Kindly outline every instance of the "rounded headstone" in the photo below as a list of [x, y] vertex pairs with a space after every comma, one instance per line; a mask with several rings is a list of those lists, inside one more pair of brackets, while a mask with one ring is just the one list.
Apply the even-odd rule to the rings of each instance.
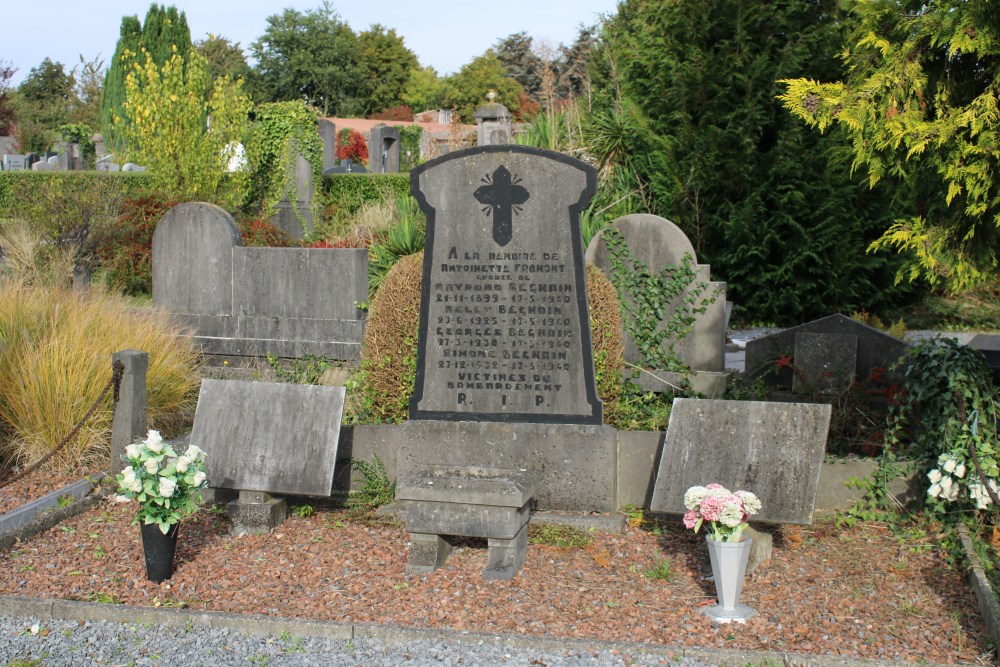
[[[643, 263], [655, 273], [670, 265], [679, 265], [685, 254], [690, 254], [694, 264], [698, 264], [694, 248], [689, 239], [679, 227], [669, 220], [652, 214], [633, 214], [617, 218], [609, 225], [620, 232], [635, 258]], [[603, 229], [592, 238], [585, 255], [586, 261], [599, 266], [606, 274], [610, 269], [610, 261], [606, 244], [603, 241]]]

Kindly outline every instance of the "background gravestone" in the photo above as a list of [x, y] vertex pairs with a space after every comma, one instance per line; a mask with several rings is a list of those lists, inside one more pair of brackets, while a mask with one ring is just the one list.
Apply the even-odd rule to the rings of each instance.
[[411, 173], [411, 191], [428, 217], [415, 389], [410, 404], [410, 419], [432, 419], [600, 424], [602, 411], [596, 393], [580, 231], [580, 216], [596, 189], [596, 171], [587, 164], [555, 152], [512, 145], [480, 147], [452, 153], [422, 165]]
[[[680, 264], [686, 254], [691, 256], [696, 275], [695, 281], [708, 283], [700, 298], [715, 296], [715, 302], [708, 304], [705, 314], [696, 314], [691, 333], [675, 343], [674, 350], [684, 364], [696, 373], [690, 378], [697, 392], [709, 395], [722, 395], [728, 375], [724, 372], [726, 331], [726, 282], [710, 281], [710, 266], [697, 263], [694, 247], [681, 229], [669, 220], [651, 214], [634, 214], [617, 218], [611, 224], [621, 235], [636, 260], [646, 265], [653, 274], [660, 273], [665, 267]], [[598, 266], [610, 279], [612, 274], [610, 253], [601, 230], [593, 237], [586, 251], [586, 260]], [[627, 363], [642, 366], [644, 362], [632, 338], [626, 334], [625, 347], [625, 359]], [[648, 390], [657, 390], [654, 379], [647, 385], [645, 373], [639, 379], [639, 385]], [[672, 303], [675, 310], [685, 295], [681, 295]]]
[[292, 239], [299, 240], [313, 230], [312, 201], [313, 195], [312, 166], [300, 152], [295, 155], [294, 174], [294, 184], [290, 191], [275, 207], [275, 211], [269, 219], [271, 223], [288, 233]]
[[345, 391], [344, 387], [286, 384], [204, 379], [201, 386], [191, 440], [207, 453], [206, 472], [211, 487], [281, 494], [327, 496], [331, 494]]
[[852, 334], [821, 334], [806, 332], [798, 332], [795, 337], [794, 357], [796, 367], [802, 372], [793, 374], [792, 392], [797, 393], [816, 393], [822, 395], [837, 395], [848, 389], [853, 382], [857, 363], [858, 337]]
[[832, 409], [829, 405], [747, 401], [733, 401], [675, 398], [673, 405], [650, 507], [654, 511], [684, 514], [683, 495], [690, 486], [718, 483], [731, 490], [743, 489], [753, 492], [761, 499], [762, 507], [755, 519], [763, 522], [811, 524]]
[[[781, 357], [788, 357], [796, 367], [804, 370], [810, 380], [824, 372], [821, 361], [826, 349], [843, 357], [845, 361], [849, 355], [844, 345], [849, 346], [841, 336], [852, 336], [857, 340], [855, 360], [851, 380], [855, 382], [867, 380], [875, 369], [882, 369], [891, 384], [894, 374], [891, 367], [905, 355], [910, 347], [902, 341], [841, 314], [836, 314], [750, 341], [746, 345], [745, 361], [746, 377], [750, 383], [760, 380], [770, 389], [792, 391], [805, 389], [805, 384], [795, 384], [795, 373], [789, 365], [775, 364]], [[804, 333], [834, 336], [830, 338], [811, 339], [812, 344], [802, 348], [797, 342], [797, 336]], [[798, 351], [808, 354], [802, 360], [796, 357]]]
[[318, 121], [318, 131], [323, 144], [322, 153], [322, 168], [324, 173], [336, 164], [335, 146], [336, 144], [336, 131], [335, 124], [331, 121], [321, 117]]
[[372, 128], [370, 132], [368, 145], [369, 163], [369, 172], [374, 173], [398, 173], [400, 169], [400, 152], [401, 146], [399, 129], [397, 127], [380, 124]]

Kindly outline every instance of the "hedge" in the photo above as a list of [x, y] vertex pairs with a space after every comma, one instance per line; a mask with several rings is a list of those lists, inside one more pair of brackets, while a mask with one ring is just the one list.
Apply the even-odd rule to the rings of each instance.
[[142, 172], [55, 171], [14, 171], [12, 172], [0, 172], [0, 218], [14, 218], [21, 207], [18, 203], [30, 201], [36, 184], [62, 179], [72, 183], [71, 187], [84, 189], [96, 179], [105, 178], [118, 179], [125, 191], [129, 194], [148, 189], [150, 185], [150, 177]]

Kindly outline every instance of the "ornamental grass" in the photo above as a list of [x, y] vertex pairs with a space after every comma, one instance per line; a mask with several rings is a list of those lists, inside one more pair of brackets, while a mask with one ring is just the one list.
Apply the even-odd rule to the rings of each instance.
[[[189, 338], [159, 309], [131, 309], [123, 297], [93, 289], [87, 293], [27, 284], [20, 280], [0, 280], [0, 460], [10, 465], [29, 465], [53, 450], [85, 414], [112, 377], [111, 354], [124, 349], [144, 350], [150, 355], [147, 379], [147, 404], [149, 425], [169, 436], [189, 422], [197, 396], [197, 358]], [[92, 417], [87, 421], [74, 442], [47, 463], [53, 469], [106, 467], [109, 461], [113, 398], [110, 391]]]

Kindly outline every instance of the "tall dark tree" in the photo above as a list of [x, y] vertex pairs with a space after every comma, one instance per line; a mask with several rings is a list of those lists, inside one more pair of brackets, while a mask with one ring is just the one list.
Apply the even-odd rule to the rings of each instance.
[[324, 116], [334, 115], [343, 111], [353, 102], [357, 92], [358, 40], [351, 28], [341, 20], [329, 2], [324, 2], [320, 7], [303, 13], [289, 8], [278, 14], [269, 16], [264, 34], [250, 45], [250, 52], [256, 62], [251, 83], [251, 90], [257, 102], [302, 100], [320, 110]]
[[790, 0], [781, 4], [757, 0], [625, 0], [605, 26], [595, 68], [595, 85], [608, 113], [629, 121], [622, 136], [634, 166], [649, 189], [657, 212], [680, 225], [696, 245], [700, 261], [711, 263], [716, 276], [729, 282], [729, 293], [745, 317], [787, 325], [836, 310], [877, 309], [893, 296], [894, 256], [866, 254], [866, 248], [896, 212], [887, 197], [876, 195], [877, 205], [851, 175], [849, 167], [832, 156], [843, 147], [843, 137], [812, 134], [781, 107], [777, 79], [793, 76], [835, 80], [843, 67], [836, 54], [843, 50], [850, 19], [837, 0]]
[[596, 26], [579, 26], [578, 35], [572, 46], [561, 46], [558, 67], [557, 92], [561, 98], [581, 97], [590, 87], [590, 78], [588, 70], [592, 51], [596, 41], [595, 37], [596, 31]]
[[142, 30], [141, 24], [137, 16], [124, 16], [121, 22], [119, 39], [105, 78], [101, 100], [101, 126], [105, 143], [109, 147], [118, 146], [118, 134], [114, 126], [116, 118], [124, 118], [125, 84], [127, 73], [126, 55], [139, 53]]
[[419, 65], [418, 60], [411, 50], [406, 47], [402, 36], [397, 35], [395, 29], [388, 29], [378, 23], [359, 34], [359, 44], [358, 79], [359, 83], [357, 112], [366, 116], [402, 104], [406, 87], [412, 73]]
[[171, 57], [175, 50], [185, 60], [192, 45], [190, 31], [187, 23], [186, 14], [173, 6], [158, 5], [154, 3], [150, 6], [142, 26], [141, 45], [157, 65], [161, 66]]
[[541, 102], [542, 82], [544, 74], [545, 64], [533, 50], [533, 38], [525, 32], [518, 32], [510, 35], [497, 41], [492, 50], [505, 69], [508, 76], [520, 83], [524, 90], [531, 99]]

